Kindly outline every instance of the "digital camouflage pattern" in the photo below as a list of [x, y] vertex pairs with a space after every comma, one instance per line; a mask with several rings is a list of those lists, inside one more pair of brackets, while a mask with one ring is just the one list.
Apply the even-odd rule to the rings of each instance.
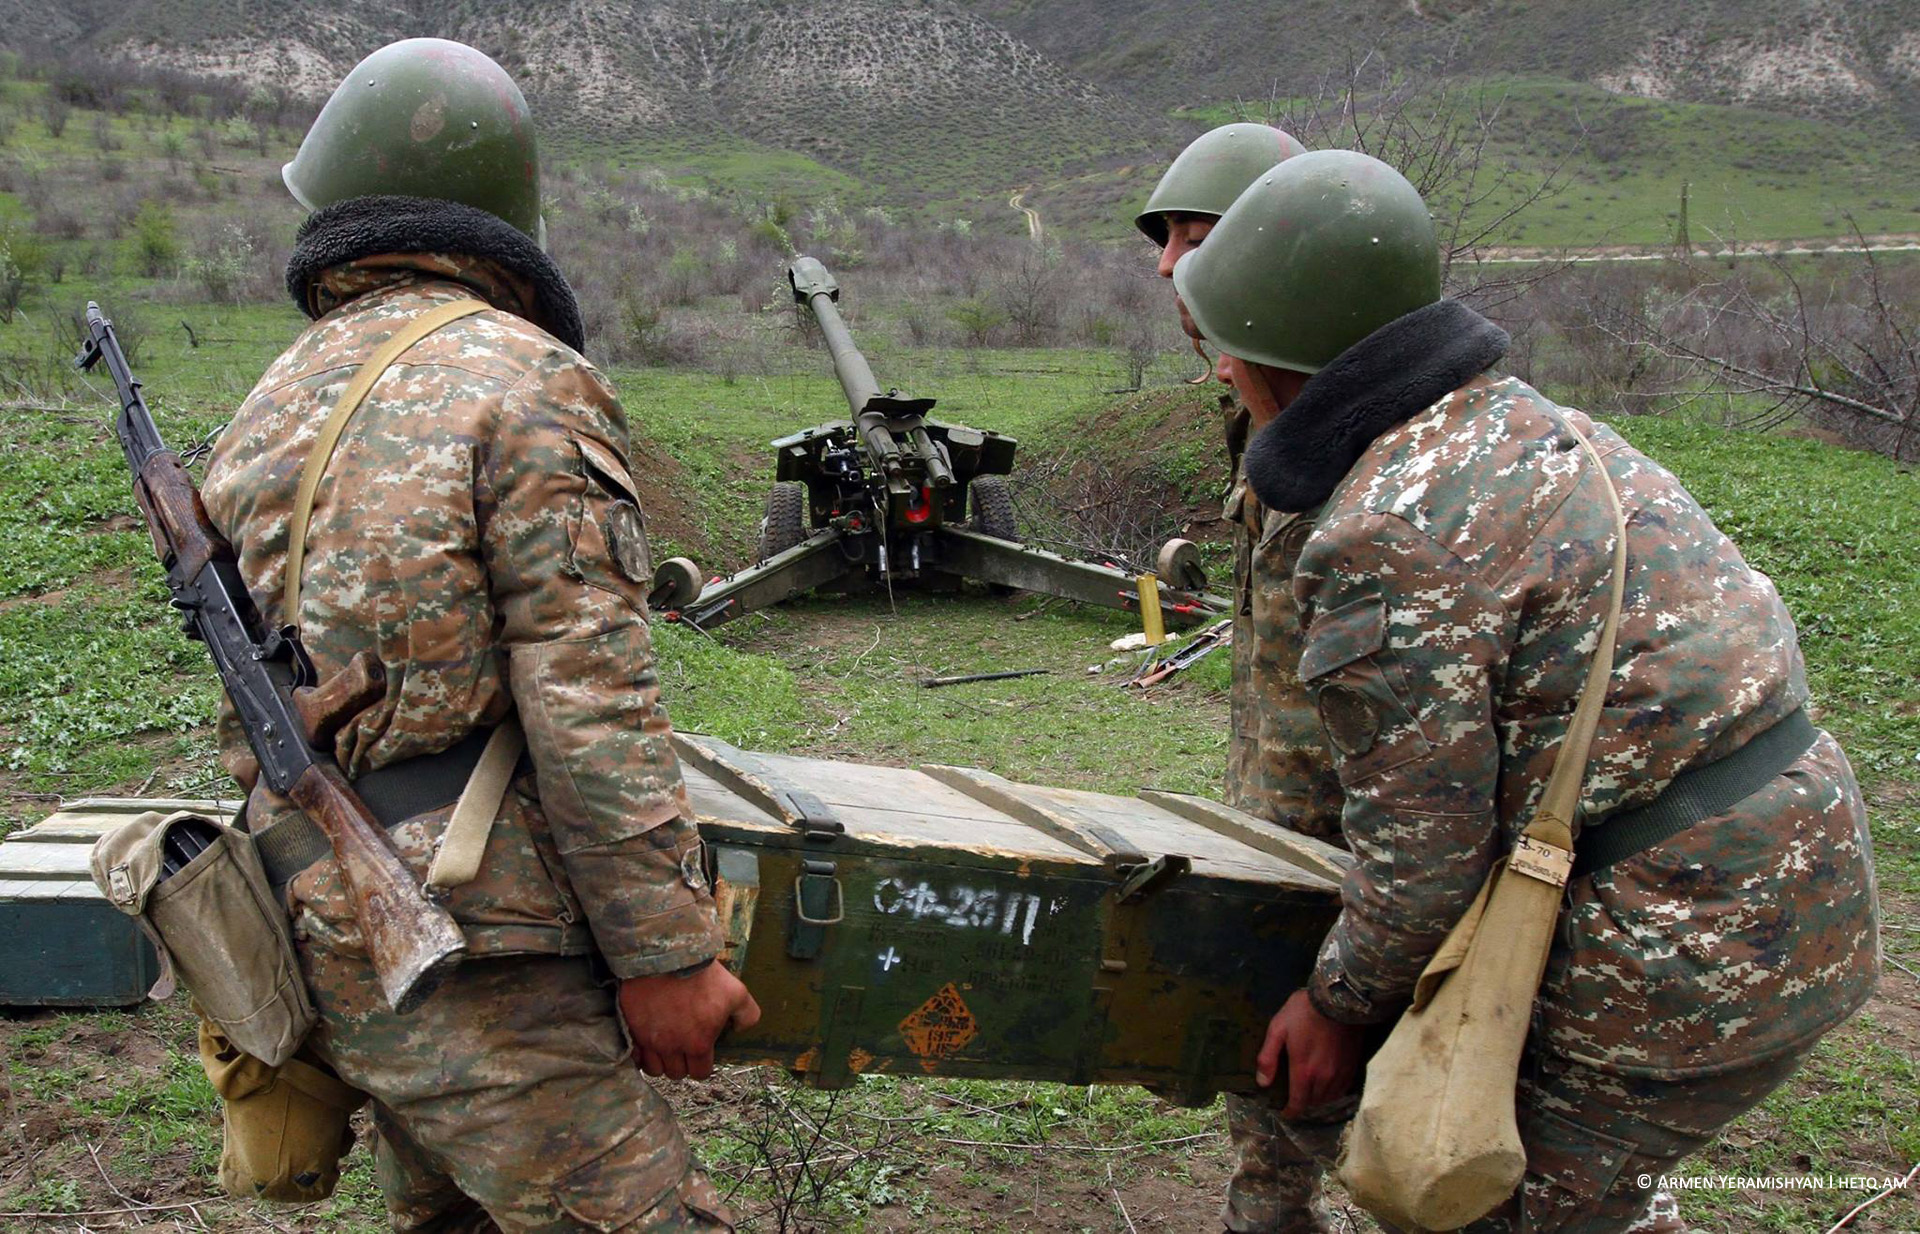
[[[1357, 861], [1309, 988], [1320, 1012], [1348, 1023], [1386, 1023], [1400, 1012], [1418, 974], [1540, 801], [1602, 624], [1615, 531], [1605, 497], [1568, 425], [1587, 433], [1603, 456], [1628, 518], [1629, 573], [1613, 675], [1585, 781], [1582, 818], [1648, 803], [1681, 771], [1726, 756], [1808, 700], [1795, 629], [1769, 579], [1751, 568], [1677, 480], [1610, 430], [1510, 379], [1482, 376], [1374, 441], [1327, 502], [1295, 570], [1295, 595], [1308, 630], [1300, 674], [1321, 712], [1347, 799], [1341, 825]], [[1794, 764], [1733, 809], [1572, 885], [1539, 1000], [1519, 1097], [1529, 1171], [1514, 1212], [1488, 1218], [1472, 1231], [1682, 1229], [1670, 1200], [1648, 1196], [1636, 1176], [1660, 1173], [1788, 1078], [1819, 1037], [1866, 1001], [1878, 973], [1875, 891], [1864, 806], [1843, 752], [1825, 734]], [[1331, 1162], [1337, 1133], [1286, 1123], [1291, 1138]]]
[[626, 1234], [726, 1230], [726, 1207], [692, 1157], [670, 1109], [633, 1065], [611, 990], [598, 980], [587, 958], [534, 957], [468, 961], [416, 1012], [401, 1018], [390, 1013], [366, 961], [310, 945], [299, 949], [315, 980], [321, 1025], [313, 1039], [345, 1079], [377, 1095], [375, 1164], [394, 1230], [491, 1231], [538, 1234], [617, 1229]]
[[1292, 592], [1293, 567], [1313, 525], [1313, 513], [1295, 514], [1266, 510], [1243, 479], [1236, 483], [1224, 513], [1234, 528], [1236, 606], [1233, 619], [1232, 732], [1227, 779], [1227, 802], [1253, 815], [1339, 845], [1342, 794], [1317, 711], [1301, 683], [1298, 670], [1304, 637]]
[[[1294, 586], [1308, 634], [1300, 671], [1329, 731], [1347, 798], [1341, 825], [1358, 860], [1309, 988], [1322, 1013], [1355, 1024], [1394, 1018], [1425, 963], [1530, 817], [1543, 792], [1602, 624], [1614, 533], [1608, 505], [1567, 424], [1589, 433], [1605, 459], [1629, 520], [1629, 572], [1615, 667], [1584, 782], [1583, 817], [1648, 803], [1683, 769], [1722, 758], [1803, 705], [1808, 695], [1794, 627], [1769, 579], [1750, 568], [1676, 479], [1613, 433], [1510, 378], [1480, 377], [1376, 440], [1340, 483], [1301, 555]], [[1669, 1078], [1708, 1074], [1792, 1050], [1842, 1019], [1866, 998], [1877, 972], [1872, 870], [1858, 790], [1838, 748], [1821, 745], [1802, 782], [1597, 874], [1560, 935], [1540, 1013], [1548, 1048], [1599, 1068]]]
[[[1316, 712], [1297, 675], [1303, 635], [1292, 591], [1292, 571], [1314, 517], [1266, 510], [1237, 471], [1249, 425], [1245, 406], [1229, 396], [1222, 401], [1229, 456], [1236, 476], [1222, 516], [1232, 527], [1235, 576], [1230, 700], [1231, 725], [1226, 782], [1226, 802], [1252, 815], [1339, 845], [1342, 793]], [[1236, 1160], [1222, 1215], [1226, 1229], [1243, 1234], [1303, 1234], [1328, 1228], [1321, 1188], [1322, 1167], [1286, 1136], [1272, 1102], [1259, 1095], [1228, 1094], [1224, 1103]]]
[[1228, 1128], [1235, 1155], [1235, 1170], [1229, 1181], [1221, 1218], [1225, 1229], [1233, 1234], [1324, 1234], [1334, 1228], [1322, 1188], [1322, 1178], [1336, 1163], [1340, 1129], [1356, 1108], [1357, 1100], [1344, 1101], [1330, 1112], [1316, 1111], [1312, 1121], [1282, 1120], [1277, 1103], [1260, 1094], [1228, 1094], [1225, 1100]]
[[[374, 257], [327, 271], [308, 298], [321, 315], [267, 371], [218, 443], [202, 490], [211, 519], [233, 542], [255, 603], [277, 616], [297, 477], [320, 425], [359, 365], [404, 322], [451, 299], [480, 296], [496, 307], [450, 324], [416, 345], [382, 377], [344, 434], [315, 500], [303, 579], [301, 633], [322, 677], [365, 650], [387, 667], [387, 696], [340, 731], [336, 755], [349, 776], [443, 749], [518, 709], [530, 756], [491, 831], [478, 878], [452, 891], [447, 906], [469, 940], [468, 976], [533, 969], [485, 956], [600, 956], [618, 978], [674, 972], [712, 958], [721, 945], [717, 918], [696, 859], [699, 844], [658, 694], [643, 589], [620, 563], [644, 555], [623, 415], [609, 386], [581, 357], [525, 320], [525, 285], [492, 263], [451, 254]], [[442, 1082], [447, 1044], [436, 1036], [406, 1037], [419, 1025], [455, 1017], [459, 993], [439, 993], [407, 1020], [383, 1013], [350, 905], [331, 857], [296, 875], [286, 890], [310, 989], [319, 1005], [353, 1009], [353, 1032], [335, 1015], [322, 1035], [345, 1052], [334, 1065], [373, 1095], [390, 1122], [414, 1131], [403, 1090], [422, 1065]], [[539, 1026], [578, 1027], [555, 1018], [549, 993], [524, 987], [473, 1022], [501, 1036], [472, 1050], [539, 1054]], [[408, 866], [424, 876], [451, 811], [449, 806], [405, 822], [391, 833]], [[251, 786], [251, 757], [230, 715], [222, 715], [222, 761]], [[258, 787], [247, 805], [255, 829], [280, 822], [292, 804]], [[678, 1141], [669, 1116], [657, 1103], [644, 1107], [659, 1145]], [[545, 1154], [526, 1167], [563, 1172], [570, 1158]], [[564, 1102], [540, 1099], [546, 1117], [574, 1121]], [[413, 1041], [379, 1067], [369, 1060], [394, 1041]], [[483, 1102], [468, 1111], [478, 1126], [498, 1116]], [[611, 1198], [636, 1215], [633, 1192], [616, 1187]], [[425, 1136], [440, 1171], [459, 1169]], [[457, 1117], [458, 1101], [433, 1117]]]

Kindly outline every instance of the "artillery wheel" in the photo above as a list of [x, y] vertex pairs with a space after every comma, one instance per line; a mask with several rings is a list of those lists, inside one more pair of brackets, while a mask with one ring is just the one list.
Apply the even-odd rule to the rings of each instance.
[[807, 490], [805, 483], [788, 481], [775, 483], [769, 491], [766, 502], [766, 512], [762, 522], [759, 546], [759, 559], [764, 561], [801, 543], [807, 538], [806, 516]]
[[[1011, 489], [1008, 480], [1004, 475], [990, 474], [977, 476], [968, 484], [971, 517], [967, 525], [970, 530], [1005, 541], [1020, 543]], [[989, 593], [997, 596], [1013, 595], [1018, 589], [1009, 585], [989, 583]]]
[[1156, 562], [1158, 578], [1173, 588], [1189, 591], [1201, 591], [1205, 589], [1207, 579], [1198, 548], [1191, 540], [1176, 538], [1168, 541], [1160, 548]]
[[972, 480], [969, 486], [972, 517], [968, 525], [971, 530], [1002, 540], [1019, 543], [1020, 539], [1010, 486], [1006, 477], [1001, 475], [981, 475]]
[[682, 608], [696, 599], [703, 588], [703, 577], [696, 563], [685, 557], [673, 557], [662, 562], [655, 570], [648, 599], [648, 607], [655, 612], [666, 612]]

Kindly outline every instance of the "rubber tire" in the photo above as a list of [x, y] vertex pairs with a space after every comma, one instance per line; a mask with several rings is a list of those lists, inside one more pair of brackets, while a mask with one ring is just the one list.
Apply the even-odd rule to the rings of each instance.
[[800, 482], [776, 482], [768, 493], [759, 544], [759, 560], [764, 561], [801, 543], [807, 538], [807, 486]]
[[[970, 530], [1012, 543], [1021, 543], [1009, 481], [1002, 474], [977, 475], [969, 484], [970, 519], [967, 525]], [[989, 583], [989, 595], [1004, 596], [1015, 595], [1019, 589], [1003, 584]]]
[[971, 530], [1013, 543], [1021, 543], [1010, 485], [1006, 477], [1001, 475], [981, 475], [972, 480], [968, 489], [972, 515], [968, 525]]

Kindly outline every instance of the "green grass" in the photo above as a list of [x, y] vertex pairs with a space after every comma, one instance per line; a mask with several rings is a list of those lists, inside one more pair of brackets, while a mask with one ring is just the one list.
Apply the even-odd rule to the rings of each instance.
[[1920, 776], [1920, 553], [1920, 477], [1888, 460], [1803, 439], [1735, 434], [1701, 423], [1670, 419], [1637, 418], [1612, 421], [1633, 442], [1675, 471], [1752, 563], [1774, 579], [1797, 623], [1815, 699], [1863, 776]]
[[880, 199], [882, 191], [858, 177], [799, 153], [730, 135], [676, 139], [669, 137], [627, 140], [572, 141], [563, 133], [555, 145], [562, 158], [600, 175], [610, 171], [653, 170], [663, 174], [669, 182], [753, 200], [810, 200], [832, 197], [845, 206], [869, 204]]
[[[1690, 185], [1689, 232], [1694, 247], [1791, 239], [1847, 237], [1849, 214], [1865, 233], [1920, 233], [1920, 155], [1909, 137], [1885, 128], [1861, 129], [1809, 118], [1723, 105], [1668, 102], [1621, 96], [1557, 78], [1492, 78], [1464, 85], [1457, 92], [1463, 122], [1480, 106], [1498, 106], [1485, 183], [1499, 167], [1512, 164], [1514, 189], [1529, 191], [1566, 152], [1578, 148], [1558, 193], [1527, 212], [1495, 242], [1529, 246], [1664, 245], [1673, 241], [1683, 185]], [[1252, 110], [1225, 104], [1180, 110], [1181, 118], [1207, 126], [1268, 115], [1264, 103]], [[1505, 193], [1486, 203], [1475, 217], [1489, 220], [1512, 196]], [[1129, 200], [1144, 204], [1146, 187], [1138, 187]]]
[[[745, 716], [728, 705], [717, 709], [677, 663], [662, 672], [676, 725], [735, 739], [711, 727], [761, 726], [770, 748], [807, 751], [828, 750], [893, 764], [941, 763], [985, 767], [1012, 778], [1127, 794], [1149, 785], [1190, 792], [1217, 791], [1217, 769], [1225, 760], [1224, 693], [1186, 684], [1145, 701], [1117, 688], [1116, 678], [1086, 672], [1114, 657], [1106, 643], [1132, 629], [1128, 617], [1103, 611], [1045, 612], [1017, 624], [1010, 619], [1031, 609], [1035, 600], [999, 600], [975, 593], [957, 599], [902, 591], [890, 605], [883, 592], [850, 599], [810, 598], [720, 629], [718, 641], [753, 656], [757, 674], [768, 659], [786, 665], [790, 682], [773, 680], [764, 710], [753, 700]], [[929, 690], [917, 686], [924, 677], [991, 671], [1009, 668], [1047, 668], [1048, 675]], [[719, 698], [729, 705], [741, 695], [724, 675]], [[674, 647], [700, 636], [670, 631]]]

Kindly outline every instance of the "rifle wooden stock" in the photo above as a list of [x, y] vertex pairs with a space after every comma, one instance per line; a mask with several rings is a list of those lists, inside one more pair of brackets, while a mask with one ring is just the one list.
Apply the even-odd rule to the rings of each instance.
[[336, 765], [316, 762], [295, 782], [289, 796], [324, 833], [332, 847], [372, 963], [389, 1004], [399, 1013], [410, 1011], [432, 993], [464, 956], [466, 941], [446, 911], [427, 900], [419, 882], [394, 852], [386, 833], [354, 793]]
[[166, 448], [109, 322], [96, 304], [88, 304], [88, 344], [75, 363], [83, 369], [105, 362], [120, 394], [121, 413], [115, 427], [134, 478], [133, 487], [176, 607], [186, 616], [189, 632], [207, 645], [267, 786], [293, 800], [322, 831], [332, 848], [384, 994], [397, 1011], [411, 1010], [431, 992], [465, 953], [464, 937], [448, 913], [432, 900], [399, 856], [388, 834], [354, 792], [329, 752], [339, 727], [384, 692], [384, 671], [378, 663], [358, 655], [338, 677], [320, 684], [295, 629], [271, 631], [250, 598], [232, 546], [210, 519], [198, 491], [178, 454]]

